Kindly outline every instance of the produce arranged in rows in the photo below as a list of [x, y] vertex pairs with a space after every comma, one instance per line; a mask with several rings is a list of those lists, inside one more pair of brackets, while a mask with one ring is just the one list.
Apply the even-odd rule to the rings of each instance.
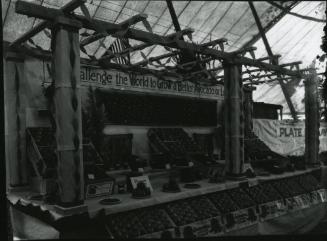
[[214, 193], [208, 194], [207, 196], [210, 200], [218, 209], [223, 214], [235, 211], [239, 209], [239, 208], [237, 205], [226, 192], [216, 192]]
[[174, 225], [163, 208], [150, 208], [146, 209], [136, 210], [135, 214], [138, 218], [145, 229], [146, 229], [147, 233], [152, 233], [160, 231], [169, 229], [174, 227]]
[[137, 216], [134, 210], [131, 212], [125, 212], [111, 215], [107, 216], [106, 221], [109, 225], [110, 230], [115, 238], [134, 238], [142, 235], [147, 233], [146, 229], [142, 225], [140, 220]]
[[258, 204], [260, 204], [265, 203], [271, 201], [268, 196], [267, 196], [264, 194], [262, 186], [258, 185], [257, 185], [250, 187], [242, 189]]
[[322, 187], [321, 183], [312, 175], [310, 174], [305, 174], [303, 175], [302, 175], [294, 177], [294, 178], [301, 186], [304, 189], [308, 192], [310, 192], [321, 189]]
[[181, 201], [176, 201], [165, 205], [165, 209], [176, 225], [181, 226], [183, 225], [192, 223], [202, 219], [196, 214], [196, 213], [186, 200], [179, 200]]
[[213, 217], [219, 216], [220, 214], [220, 213], [216, 207], [211, 203], [207, 197], [203, 196], [199, 197], [197, 197], [189, 200], [188, 202], [195, 212], [200, 219], [207, 219]]
[[282, 180], [277, 180], [272, 182], [272, 185], [281, 193], [284, 198], [288, 198], [292, 197], [305, 193], [305, 191], [298, 183], [293, 180], [289, 179], [280, 179]]
[[246, 192], [239, 188], [235, 188], [233, 189], [227, 190], [228, 195], [230, 195], [230, 196], [241, 209], [246, 208], [253, 206], [257, 205], [256, 204], [249, 196], [249, 195], [245, 193]]
[[269, 202], [272, 201], [279, 200], [283, 199], [283, 196], [273, 187], [271, 183], [267, 183], [267, 182], [259, 185], [262, 190], [263, 194], [267, 197]]

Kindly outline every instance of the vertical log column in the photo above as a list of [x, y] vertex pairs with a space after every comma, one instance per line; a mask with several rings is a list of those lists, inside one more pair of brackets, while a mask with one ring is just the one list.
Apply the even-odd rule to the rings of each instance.
[[238, 176], [242, 173], [243, 169], [244, 157], [244, 129], [243, 106], [242, 73], [242, 66], [236, 64], [224, 62], [223, 64], [224, 70], [224, 86], [225, 108], [224, 114], [225, 116], [225, 157], [227, 169], [227, 174], [234, 176]]
[[244, 128], [245, 136], [248, 136], [253, 130], [253, 90], [256, 88], [250, 87], [245, 87], [244, 85], [243, 89], [244, 93]]
[[55, 85], [54, 101], [55, 109], [56, 133], [57, 167], [59, 195], [58, 205], [64, 207], [70, 207], [83, 204], [84, 194], [84, 190], [82, 150], [82, 123], [81, 108], [80, 85], [80, 65], [79, 42], [79, 35], [78, 31], [81, 26], [80, 23], [63, 17], [57, 17], [52, 33], [52, 45], [53, 57], [52, 68]]
[[319, 165], [319, 160], [318, 156], [319, 150], [319, 124], [320, 126], [319, 117], [319, 112], [318, 89], [318, 84], [317, 75], [315, 71], [311, 71], [311, 72], [304, 82], [305, 84], [305, 158], [306, 164], [311, 165]]

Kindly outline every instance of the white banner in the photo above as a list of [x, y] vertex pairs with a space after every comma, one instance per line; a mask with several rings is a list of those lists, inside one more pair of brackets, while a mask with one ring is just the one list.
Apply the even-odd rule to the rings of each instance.
[[178, 82], [172, 77], [164, 77], [164, 80], [159, 79], [153, 75], [149, 74], [126, 73], [115, 69], [110, 70], [97, 68], [93, 67], [83, 66], [81, 68], [81, 86], [92, 86], [101, 88], [123, 90], [129, 90], [141, 92], [164, 94], [194, 97], [218, 100], [223, 100], [224, 98], [223, 85], [211, 86], [202, 86], [196, 85], [190, 82]]
[[[294, 123], [293, 121], [285, 120], [254, 119], [253, 118], [253, 123], [254, 133], [273, 151], [280, 154], [285, 156], [289, 155], [293, 155], [297, 156], [304, 155], [305, 149], [305, 122], [301, 121]], [[319, 136], [320, 141], [319, 152], [327, 151], [327, 123], [320, 123]]]

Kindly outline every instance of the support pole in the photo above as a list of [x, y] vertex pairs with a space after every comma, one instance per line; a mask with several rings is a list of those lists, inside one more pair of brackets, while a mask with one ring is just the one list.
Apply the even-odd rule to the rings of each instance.
[[225, 113], [224, 111], [225, 119], [225, 157], [227, 170], [227, 174], [234, 176], [240, 176], [243, 170], [244, 156], [244, 129], [243, 106], [242, 73], [242, 66], [233, 63], [223, 62], [224, 72], [224, 80]]
[[65, 207], [71, 207], [83, 204], [84, 194], [83, 155], [82, 157], [82, 125], [80, 87], [80, 66], [79, 43], [79, 33], [78, 31], [81, 26], [79, 22], [60, 16], [55, 21], [54, 27], [52, 30], [52, 46], [53, 56], [52, 69], [55, 85], [54, 100], [56, 128], [56, 136], [57, 166], [59, 194], [58, 206]]
[[244, 94], [244, 103], [243, 101], [244, 109], [244, 128], [245, 136], [248, 136], [253, 130], [253, 90], [255, 90], [256, 89], [252, 87], [248, 87], [244, 86], [243, 88]]
[[319, 165], [319, 160], [318, 156], [319, 150], [319, 124], [320, 126], [319, 117], [320, 117], [319, 112], [318, 89], [318, 83], [316, 71], [312, 70], [310, 74], [304, 83], [305, 83], [305, 160], [308, 165]]

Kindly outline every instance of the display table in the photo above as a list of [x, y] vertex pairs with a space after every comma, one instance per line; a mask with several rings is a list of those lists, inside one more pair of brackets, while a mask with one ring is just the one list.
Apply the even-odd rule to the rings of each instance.
[[[28, 191], [12, 192], [7, 195], [11, 205], [11, 211], [15, 235], [21, 238], [53, 238], [85, 235], [89, 237], [103, 235], [102, 237], [108, 237], [105, 231], [105, 227], [100, 231], [95, 232], [94, 230], [99, 229], [103, 226], [103, 218], [109, 215], [125, 211], [138, 209], [155, 205], [159, 205], [174, 201], [238, 187], [240, 182], [236, 181], [229, 181], [219, 184], [212, 184], [205, 180], [197, 182], [202, 187], [197, 189], [186, 189], [181, 185], [181, 193], [165, 193], [161, 191], [161, 185], [167, 181], [167, 178], [163, 176], [154, 178], [150, 178], [154, 191], [149, 199], [136, 199], [132, 198], [130, 193], [124, 194], [114, 194], [114, 197], [121, 199], [122, 203], [110, 206], [101, 205], [99, 202], [103, 198], [96, 198], [84, 201], [88, 208], [88, 212], [71, 215], [67, 215], [59, 214], [53, 205], [44, 204], [43, 201], [31, 200], [28, 198], [36, 194]], [[289, 210], [284, 214], [280, 216], [266, 220], [259, 220], [243, 228], [240, 228], [229, 231], [224, 230], [220, 235], [240, 235], [273, 234], [301, 233], [309, 231], [317, 225], [324, 217], [326, 213], [326, 202], [314, 204], [309, 207], [295, 210]], [[249, 187], [262, 182], [300, 175], [306, 173], [322, 170], [322, 177], [325, 175], [326, 167], [312, 168], [301, 171], [248, 179]], [[88, 234], [82, 233], [87, 231]]]

